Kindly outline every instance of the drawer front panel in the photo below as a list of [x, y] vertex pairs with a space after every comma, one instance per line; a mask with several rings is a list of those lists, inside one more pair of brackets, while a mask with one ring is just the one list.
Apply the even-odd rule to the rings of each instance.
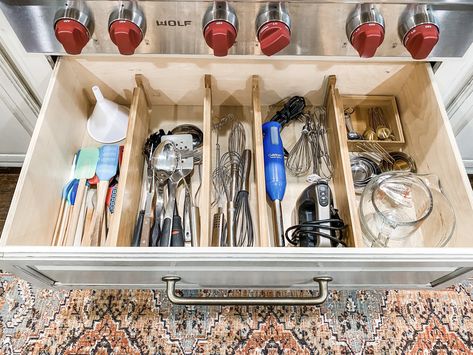
[[333, 277], [332, 287], [380, 287], [397, 288], [430, 287], [429, 283], [450, 273], [460, 267], [473, 266], [473, 262], [470, 255], [446, 257], [438, 254], [427, 257], [419, 257], [413, 251], [392, 253], [381, 250], [375, 256], [368, 248], [339, 253], [328, 252], [322, 253], [296, 250], [292, 252], [258, 248], [250, 253], [242, 251], [220, 251], [209, 248], [204, 252], [192, 252], [188, 250], [167, 252], [142, 252], [125, 247], [119, 252], [110, 248], [96, 252], [59, 251], [52, 254], [48, 252], [33, 253], [16, 247], [16, 251], [6, 251], [2, 265], [8, 271], [19, 273], [29, 280], [48, 286], [84, 288], [158, 288], [163, 286], [162, 277], [168, 275], [176, 275], [182, 278], [180, 285], [191, 288], [312, 288], [312, 277], [324, 275]]

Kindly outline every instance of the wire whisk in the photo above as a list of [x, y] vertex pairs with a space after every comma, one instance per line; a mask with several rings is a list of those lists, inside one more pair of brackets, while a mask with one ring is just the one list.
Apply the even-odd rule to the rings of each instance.
[[236, 152], [241, 156], [246, 146], [246, 134], [243, 125], [240, 121], [234, 121], [229, 135], [228, 142], [228, 150], [231, 152]]
[[299, 138], [290, 151], [287, 158], [286, 163], [286, 167], [290, 173], [296, 177], [306, 175], [310, 170], [312, 164], [311, 159], [311, 154], [310, 133], [311, 135], [310, 128], [307, 121], [302, 130]]

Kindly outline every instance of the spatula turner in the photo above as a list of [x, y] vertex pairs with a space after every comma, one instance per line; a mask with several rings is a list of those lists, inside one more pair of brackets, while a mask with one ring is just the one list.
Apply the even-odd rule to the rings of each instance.
[[98, 246], [99, 244], [101, 229], [103, 222], [104, 211], [107, 193], [110, 179], [116, 175], [119, 155], [119, 145], [103, 145], [99, 151], [99, 158], [96, 169], [96, 174], [99, 180], [97, 191], [97, 202], [90, 228], [91, 233], [90, 236], [91, 246]]
[[94, 177], [99, 157], [99, 149], [95, 147], [81, 148], [78, 158], [74, 174], [74, 179], [78, 179], [79, 183], [75, 203], [72, 212], [71, 220], [66, 238], [65, 246], [72, 246], [74, 242], [77, 227], [82, 206], [83, 205], [84, 193], [86, 189], [86, 180]]

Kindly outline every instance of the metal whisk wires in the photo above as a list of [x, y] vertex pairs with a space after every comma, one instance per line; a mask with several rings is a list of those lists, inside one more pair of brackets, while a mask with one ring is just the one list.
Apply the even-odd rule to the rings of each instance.
[[294, 145], [290, 151], [287, 158], [286, 163], [286, 168], [292, 175], [297, 176], [301, 176], [306, 175], [309, 171], [312, 165], [311, 158], [311, 150], [310, 139], [311, 129], [309, 120], [306, 117], [306, 121], [302, 129], [301, 134], [299, 138]]
[[228, 150], [231, 152], [236, 152], [241, 156], [246, 146], [246, 135], [245, 130], [243, 124], [239, 121], [234, 121], [229, 135], [228, 144]]

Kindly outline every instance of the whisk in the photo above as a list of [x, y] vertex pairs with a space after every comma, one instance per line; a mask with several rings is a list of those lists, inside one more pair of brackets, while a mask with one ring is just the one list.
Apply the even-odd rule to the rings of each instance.
[[286, 168], [292, 175], [297, 176], [301, 176], [305, 175], [309, 172], [312, 163], [311, 160], [310, 132], [309, 120], [307, 120], [302, 129], [301, 134], [299, 138], [290, 151], [287, 158], [286, 163]]
[[245, 149], [242, 154], [241, 162], [242, 170], [242, 178], [243, 176], [242, 187], [236, 196], [235, 211], [235, 220], [234, 224], [235, 228], [235, 234], [237, 239], [236, 246], [241, 247], [246, 246], [251, 248], [254, 244], [254, 235], [253, 224], [249, 202], [249, 181], [252, 157], [251, 150]]
[[333, 172], [333, 166], [328, 149], [327, 136], [326, 112], [324, 107], [318, 105], [311, 114], [311, 123], [314, 127], [311, 131], [311, 143], [313, 155], [313, 174], [326, 179], [331, 179]]
[[246, 146], [246, 135], [244, 127], [240, 121], [234, 121], [229, 135], [228, 142], [228, 150], [231, 152], [236, 152], [241, 156]]
[[214, 193], [214, 199], [212, 202], [212, 207], [217, 206], [221, 207], [224, 195], [224, 188], [219, 177], [219, 167], [221, 156], [221, 148], [219, 142], [220, 130], [230, 122], [234, 121], [234, 117], [232, 113], [222, 117], [217, 122], [213, 124], [213, 130], [216, 131], [215, 160], [215, 168], [212, 174], [212, 181]]
[[235, 238], [235, 230], [234, 226], [235, 216], [235, 200], [236, 194], [240, 187], [242, 179], [241, 170], [241, 159], [238, 153], [230, 151], [222, 155], [219, 164], [219, 168], [217, 174], [226, 196], [227, 210], [227, 227], [226, 240], [228, 246], [235, 246], [236, 243]]

